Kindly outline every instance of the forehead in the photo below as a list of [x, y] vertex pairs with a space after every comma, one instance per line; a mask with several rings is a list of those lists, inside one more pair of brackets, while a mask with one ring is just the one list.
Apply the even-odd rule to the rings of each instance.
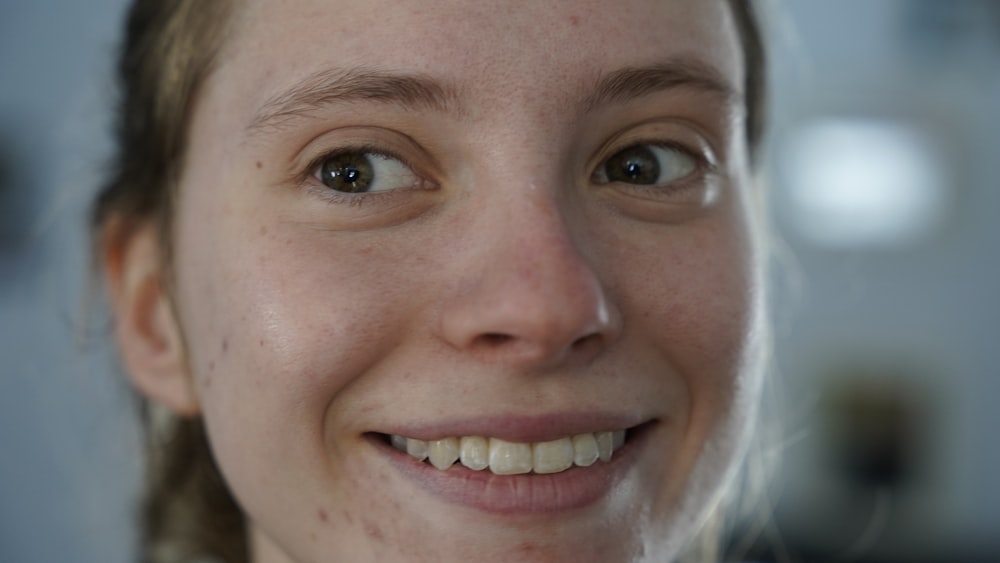
[[333, 69], [360, 68], [421, 73], [484, 99], [519, 104], [534, 96], [544, 96], [559, 104], [558, 96], [574, 97], [603, 74], [623, 68], [657, 64], [669, 60], [689, 61], [712, 68], [735, 90], [741, 90], [743, 70], [737, 34], [725, 0], [527, 0], [523, 1], [439, 0], [415, 2], [403, 0], [250, 0], [240, 4], [214, 82], [240, 93], [240, 103], [250, 112], [306, 76]]

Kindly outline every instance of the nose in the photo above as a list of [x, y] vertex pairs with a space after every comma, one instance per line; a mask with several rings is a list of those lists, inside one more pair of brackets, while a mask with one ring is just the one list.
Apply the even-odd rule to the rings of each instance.
[[620, 329], [620, 316], [612, 304], [594, 266], [584, 254], [586, 235], [575, 241], [564, 215], [554, 197], [537, 192], [521, 198], [515, 195], [486, 207], [470, 221], [465, 256], [459, 260], [457, 283], [444, 304], [441, 320], [441, 332], [445, 341], [456, 349], [477, 355], [480, 359], [528, 367], [541, 368], [568, 363], [585, 363], [591, 360], [616, 337]]

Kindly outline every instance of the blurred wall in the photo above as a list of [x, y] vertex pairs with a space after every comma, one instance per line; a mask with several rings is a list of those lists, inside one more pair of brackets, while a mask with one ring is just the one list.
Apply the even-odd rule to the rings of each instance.
[[[88, 247], [83, 211], [98, 181], [109, 144], [105, 116], [112, 95], [110, 66], [123, 0], [0, 0], [0, 561], [22, 563], [79, 562], [134, 562], [131, 532], [139, 459], [132, 419], [128, 417], [129, 395], [109, 369], [102, 343], [107, 328], [83, 329], [83, 307], [87, 300]], [[91, 303], [100, 311], [101, 301]]]
[[[995, 359], [1000, 341], [1000, 113], [1000, 2], [989, 0], [839, 0], [835, 2], [787, 1], [785, 15], [776, 20], [772, 147], [769, 169], [772, 215], [784, 244], [777, 259], [774, 307], [779, 385], [787, 409], [781, 415], [790, 432], [776, 447], [784, 454], [774, 491], [782, 537], [807, 560], [942, 561], [1000, 561], [1000, 417], [995, 403], [1000, 396], [1000, 370]], [[862, 238], [867, 207], [876, 206], [875, 218], [882, 227], [901, 220], [931, 191], [934, 212], [917, 218], [907, 235]], [[833, 122], [844, 139], [828, 135], [809, 152], [801, 144]], [[832, 207], [849, 230], [838, 233], [812, 205]], [[898, 160], [897, 139], [903, 147], [918, 147], [908, 165]], [[839, 189], [826, 200], [816, 196], [822, 189]], [[871, 197], [882, 189], [889, 196], [880, 204]], [[921, 168], [923, 176], [907, 177], [913, 168]], [[826, 186], [831, 177], [842, 183]]]

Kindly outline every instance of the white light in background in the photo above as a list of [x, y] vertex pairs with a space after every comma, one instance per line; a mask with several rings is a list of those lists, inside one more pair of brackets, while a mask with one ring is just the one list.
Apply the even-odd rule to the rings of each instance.
[[828, 118], [807, 123], [791, 134], [780, 153], [785, 201], [780, 209], [788, 213], [788, 219], [802, 237], [816, 244], [837, 248], [890, 247], [920, 239], [936, 228], [943, 218], [948, 196], [945, 168], [942, 156], [924, 131], [903, 122], [870, 119]]

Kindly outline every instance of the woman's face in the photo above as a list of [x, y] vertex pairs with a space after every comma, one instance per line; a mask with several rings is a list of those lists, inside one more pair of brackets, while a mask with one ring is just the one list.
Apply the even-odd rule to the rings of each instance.
[[[704, 514], [735, 459], [755, 397], [759, 293], [748, 205], [742, 95], [742, 54], [727, 2], [682, 0], [479, 2], [257, 0], [241, 3], [216, 70], [200, 92], [176, 208], [173, 299], [189, 372], [219, 465], [247, 516], [258, 561], [658, 561], [671, 554]], [[438, 466], [464, 455], [447, 470], [417, 458], [426, 446]], [[610, 461], [593, 459], [623, 432]]]

